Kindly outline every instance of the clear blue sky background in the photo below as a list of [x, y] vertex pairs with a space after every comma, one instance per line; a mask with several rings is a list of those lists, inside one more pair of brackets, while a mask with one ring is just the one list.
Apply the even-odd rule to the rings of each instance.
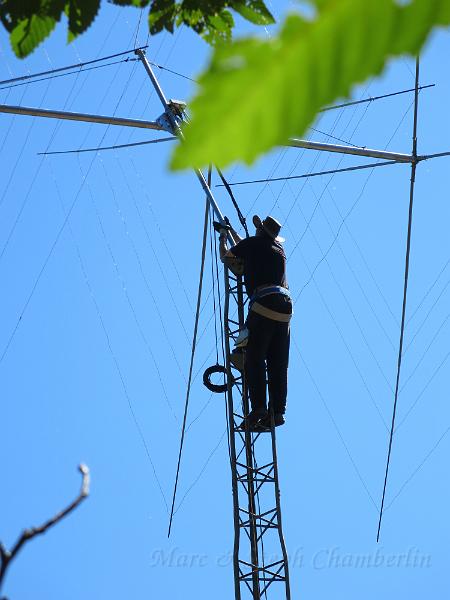
[[[24, 526], [39, 524], [67, 503], [79, 489], [78, 462], [85, 461], [92, 471], [92, 495], [74, 515], [25, 548], [9, 572], [4, 591], [13, 600], [88, 600], [128, 598], [233, 598], [232, 549], [232, 506], [223, 399], [209, 394], [198, 375], [194, 383], [176, 516], [171, 540], [167, 540], [167, 510], [130, 409], [131, 405], [166, 498], [170, 498], [175, 471], [199, 268], [204, 197], [194, 175], [169, 173], [167, 166], [171, 143], [91, 154], [39, 157], [38, 152], [92, 147], [154, 138], [156, 134], [103, 126], [1, 115], [0, 246], [1, 310], [0, 349], [3, 353], [71, 204], [76, 204], [43, 272], [0, 367], [2, 464], [0, 539], [10, 547]], [[414, 217], [404, 366], [381, 542], [375, 542], [393, 398], [401, 305], [410, 171], [401, 165], [335, 176], [234, 188], [244, 214], [273, 214], [284, 222], [290, 284], [296, 297], [287, 424], [278, 435], [281, 491], [286, 541], [290, 555], [293, 599], [448, 598], [449, 524], [449, 317], [448, 158], [419, 165]], [[0, 92], [0, 102], [153, 119], [162, 112], [141, 64], [130, 62]], [[0, 32], [0, 78], [4, 79], [107, 55], [133, 47], [139, 12], [105, 4], [93, 27], [77, 42], [66, 47], [63, 25], [24, 62], [13, 58], [5, 31]], [[354, 144], [407, 152], [411, 150], [412, 94], [323, 114], [310, 133], [310, 139], [332, 141], [329, 135]], [[450, 150], [448, 32], [433, 35], [422, 56], [421, 83], [437, 85], [420, 93], [419, 153]], [[300, 173], [364, 163], [359, 159], [278, 149], [249, 169], [238, 166], [226, 171], [231, 181]], [[150, 39], [149, 59], [194, 78], [208, 59], [209, 48], [189, 30]], [[383, 75], [354, 90], [355, 99], [413, 87], [413, 60], [401, 59], [392, 63]], [[215, 361], [212, 295], [202, 311], [196, 373]], [[195, 84], [164, 71], [157, 71], [168, 97], [189, 99]], [[222, 188], [215, 188], [223, 212], [235, 220], [233, 209]], [[280, 20], [293, 3], [281, 2], [271, 7]], [[208, 254], [205, 299], [212, 288]], [[147, 36], [144, 19], [137, 40], [144, 44]], [[249, 28], [239, 21], [238, 32]]]

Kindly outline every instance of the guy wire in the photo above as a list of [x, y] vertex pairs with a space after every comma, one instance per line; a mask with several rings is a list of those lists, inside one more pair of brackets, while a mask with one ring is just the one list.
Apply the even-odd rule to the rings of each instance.
[[129, 57], [127, 58], [103, 64], [98, 65], [84, 69], [82, 67], [77, 70], [65, 73], [61, 73], [56, 75], [51, 75], [37, 79], [28, 80], [28, 81], [11, 84], [0, 88], [0, 91], [34, 83], [50, 80], [70, 75], [74, 75], [78, 74], [82, 72], [84, 73], [89, 71], [98, 69], [119, 64], [125, 62], [135, 61], [138, 59], [131, 58]]
[[174, 487], [169, 522], [168, 533], [168, 537], [170, 537], [175, 505], [176, 495], [178, 484], [182, 453], [184, 442], [185, 433], [190, 394], [195, 353], [200, 309], [204, 270], [206, 247], [208, 229], [209, 203], [207, 198], [205, 206], [204, 228], [202, 246], [200, 273], [198, 289], [196, 312], [193, 336], [190, 363], [187, 388], [180, 443]]
[[[80, 68], [83, 68], [84, 66], [100, 62], [133, 53], [136, 51], [133, 49], [111, 55], [104, 57], [82, 62], [67, 66], [31, 74], [0, 81], [0, 85], [13, 83], [30, 79], [41, 76], [50, 75], [64, 71]], [[149, 46], [144, 46], [140, 49], [144, 50]]]

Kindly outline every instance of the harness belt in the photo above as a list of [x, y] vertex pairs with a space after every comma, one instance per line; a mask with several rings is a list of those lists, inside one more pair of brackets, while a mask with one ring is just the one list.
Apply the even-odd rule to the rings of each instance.
[[250, 306], [254, 302], [268, 295], [275, 294], [282, 294], [290, 299], [291, 297], [290, 291], [286, 288], [278, 285], [264, 285], [266, 286], [261, 286], [255, 291], [250, 299]]
[[273, 285], [268, 285], [266, 286], [262, 286], [255, 291], [249, 302], [249, 311], [253, 311], [262, 316], [280, 322], [289, 322], [293, 313], [289, 314], [279, 312], [268, 308], [256, 301], [266, 296], [274, 294], [279, 294], [283, 295], [289, 299], [291, 299], [291, 295], [288, 289], [281, 286]]
[[253, 302], [250, 308], [252, 311], [260, 315], [275, 321], [288, 323], [292, 316], [292, 312], [291, 314], [281, 313], [270, 309], [262, 305], [257, 302]]

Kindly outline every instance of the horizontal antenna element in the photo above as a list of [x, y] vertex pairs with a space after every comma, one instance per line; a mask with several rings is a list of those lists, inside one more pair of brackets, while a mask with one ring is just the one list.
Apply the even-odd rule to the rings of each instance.
[[110, 125], [115, 125], [139, 128], [158, 130], [162, 131], [165, 130], [163, 126], [153, 121], [146, 121], [134, 119], [105, 116], [72, 112], [53, 110], [35, 108], [31, 107], [3, 105], [0, 105], [0, 113], [4, 113], [43, 117], [95, 123]]

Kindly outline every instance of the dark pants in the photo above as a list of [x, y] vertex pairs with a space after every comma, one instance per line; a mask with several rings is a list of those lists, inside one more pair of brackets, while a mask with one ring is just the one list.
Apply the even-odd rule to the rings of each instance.
[[266, 365], [269, 394], [269, 409], [273, 407], [274, 413], [285, 414], [287, 393], [287, 378], [290, 338], [290, 324], [272, 320], [250, 311], [247, 321], [247, 327], [249, 331], [248, 344], [246, 350], [245, 373], [252, 409], [257, 410], [266, 408]]

